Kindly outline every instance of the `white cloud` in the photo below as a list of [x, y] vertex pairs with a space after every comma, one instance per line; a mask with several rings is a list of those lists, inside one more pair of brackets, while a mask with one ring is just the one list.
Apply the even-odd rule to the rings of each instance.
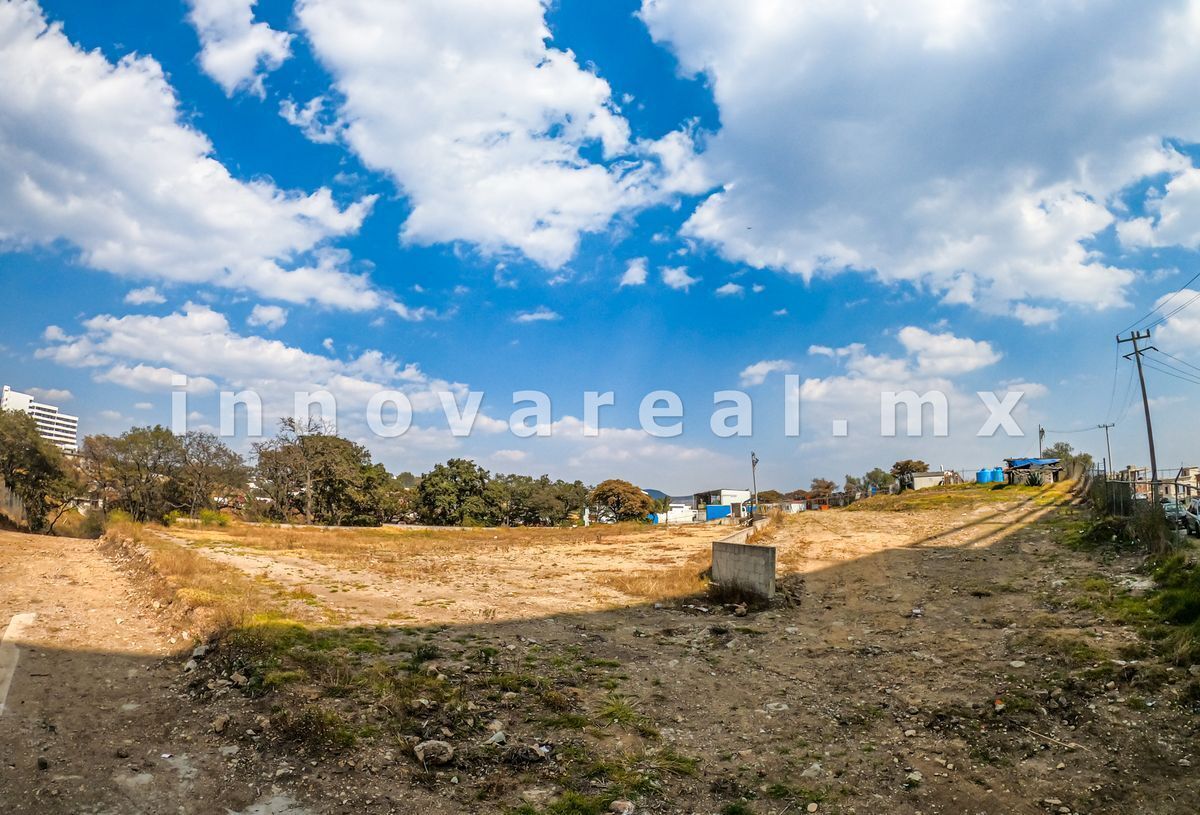
[[291, 415], [294, 392], [329, 389], [339, 399], [339, 406], [362, 415], [367, 399], [381, 388], [401, 389], [410, 397], [415, 411], [442, 411], [436, 391], [448, 391], [461, 396], [464, 386], [429, 377], [414, 363], [403, 364], [373, 349], [347, 360], [312, 353], [276, 340], [234, 332], [225, 316], [207, 306], [189, 303], [179, 311], [165, 316], [139, 315], [99, 315], [83, 321], [83, 333], [75, 337], [60, 331], [36, 356], [69, 366], [95, 369], [94, 378], [144, 392], [169, 393], [173, 374], [187, 374], [191, 393], [210, 393], [218, 388], [253, 389], [263, 398], [266, 416]]
[[1200, 291], [1185, 288], [1175, 293], [1161, 296], [1155, 304], [1159, 316], [1172, 315], [1160, 326], [1155, 328], [1155, 343], [1161, 346], [1170, 353], [1195, 357], [1200, 346], [1200, 301]]
[[[1003, 431], [990, 438], [976, 435], [989, 414], [973, 390], [960, 390], [951, 379], [922, 370], [918, 361], [872, 354], [864, 344], [857, 343], [827, 350], [844, 368], [828, 377], [806, 378], [801, 385], [802, 434], [799, 455], [824, 461], [837, 460], [839, 470], [828, 474], [835, 478], [842, 472], [861, 472], [876, 466], [887, 467], [900, 458], [920, 458], [932, 466], [972, 472], [984, 465], [994, 466], [1003, 457], [1036, 451], [1036, 419], [1031, 414], [1031, 399], [1045, 394], [1044, 386], [1029, 383], [999, 384], [993, 389], [1001, 399], [1007, 391], [1026, 391], [1012, 414], [1020, 427], [1027, 431], [1025, 436], [1009, 438]], [[948, 408], [949, 436], [934, 437], [933, 413], [926, 407], [920, 436], [907, 436], [907, 414], [903, 408], [896, 411], [897, 436], [882, 435], [882, 394], [912, 391], [918, 394], [939, 393], [945, 396]], [[846, 420], [849, 433], [844, 439], [832, 435], [834, 421]]]
[[513, 319], [514, 322], [522, 324], [541, 322], [557, 321], [561, 319], [561, 315], [554, 311], [544, 306], [540, 306], [532, 311], [519, 312]]
[[645, 284], [647, 279], [647, 258], [642, 257], [629, 260], [627, 264], [626, 269], [620, 281], [619, 287], [632, 286], [640, 286]]
[[687, 267], [680, 266], [678, 267], [663, 267], [661, 271], [662, 279], [665, 284], [673, 289], [686, 291], [694, 284], [699, 282], [700, 278], [690, 276], [687, 272]]
[[763, 360], [748, 366], [740, 372], [740, 385], [745, 386], [761, 385], [771, 373], [789, 372], [794, 368], [791, 362], [784, 360]]
[[742, 285], [732, 282], [727, 282], [715, 290], [715, 294], [722, 297], [731, 296], [738, 296], [743, 295], [745, 290]]
[[898, 338], [909, 354], [915, 356], [919, 373], [937, 376], [950, 376], [974, 371], [993, 364], [1001, 358], [988, 342], [957, 337], [950, 332], [934, 334], [917, 327], [909, 326], [900, 330]]
[[154, 405], [150, 402], [145, 402], [143, 401], [134, 403], [134, 408], [138, 410], [149, 410], [153, 409]]
[[74, 397], [73, 393], [67, 389], [57, 389], [53, 388], [47, 389], [32, 387], [27, 391], [37, 399], [46, 402], [55, 404], [72, 400]]
[[1057, 321], [1062, 314], [1058, 309], [1031, 305], [1024, 303], [1019, 303], [1013, 309], [1014, 316], [1024, 324], [1030, 326], [1045, 325]]
[[[1200, 2], [1017, 5], [996, 0], [952, 4], [937, 2], [750, 3], [733, 16], [721, 0], [643, 0], [641, 14], [654, 38], [675, 53], [685, 74], [705, 73], [719, 107], [721, 131], [707, 141], [703, 164], [723, 189], [707, 198], [686, 223], [683, 234], [712, 244], [727, 260], [806, 276], [872, 269], [885, 281], [909, 281], [954, 302], [1005, 315], [1020, 301], [1024, 319], [1045, 320], [1047, 303], [1100, 309], [1121, 305], [1134, 276], [1102, 259], [1089, 243], [1111, 226], [1158, 242], [1200, 244], [1200, 172], [1163, 140], [1200, 141], [1200, 109], [1179, 103], [1179, 90], [1200, 72]], [[1174, 176], [1153, 223], [1126, 227], [1117, 192], [1159, 172]]]
[[299, 107], [292, 99], [285, 99], [280, 104], [280, 115], [290, 124], [300, 129], [307, 138], [315, 143], [328, 144], [336, 141], [339, 134], [337, 123], [329, 120], [325, 113], [325, 97], [317, 96], [304, 105]]
[[773, 316], [777, 316], [778, 317], [783, 316], [787, 316], [788, 312], [787, 308], [781, 308], [772, 312]]
[[261, 98], [265, 97], [264, 74], [277, 69], [290, 55], [291, 34], [274, 30], [264, 22], [254, 22], [252, 13], [257, 0], [189, 0], [191, 8], [188, 18], [197, 31], [201, 44], [199, 59], [202, 69], [220, 85], [228, 97], [240, 90], [245, 90]]
[[280, 300], [357, 310], [387, 308], [408, 319], [422, 317], [375, 288], [365, 277], [347, 272], [349, 254], [329, 247], [331, 239], [356, 232], [373, 205], [374, 196], [340, 207], [326, 187], [310, 194], [282, 190], [266, 179], [240, 182], [214, 156], [210, 140], [182, 119], [175, 94], [155, 59], [130, 54], [112, 65], [98, 49], [87, 53], [70, 42], [59, 25], [48, 25], [38, 5], [30, 0], [0, 3], [0, 76], [6, 77], [6, 91], [0, 95], [0, 245], [10, 250], [65, 241], [77, 247], [83, 264], [119, 275], [249, 290]]
[[[618, 214], [663, 201], [680, 192], [698, 192], [709, 187], [686, 129], [654, 141], [635, 140], [613, 102], [608, 82], [580, 66], [572, 52], [552, 47], [541, 0], [421, 0], [385, 4], [370, 0], [299, 0], [295, 10], [316, 55], [334, 78], [342, 140], [370, 167], [388, 174], [413, 205], [401, 231], [402, 240], [416, 245], [467, 240], [488, 254], [516, 250], [547, 268], [559, 268], [574, 254], [582, 233], [603, 231]], [[585, 157], [584, 149], [597, 147], [599, 158]]]
[[286, 324], [288, 316], [288, 310], [279, 306], [258, 304], [254, 306], [247, 320], [247, 325], [277, 330]]
[[132, 290], [127, 293], [124, 298], [124, 302], [134, 305], [161, 304], [166, 302], [165, 297], [162, 296], [155, 287], [151, 286]]
[[490, 456], [493, 460], [506, 463], [519, 462], [525, 460], [529, 454], [525, 451], [513, 449], [502, 449], [494, 452]]

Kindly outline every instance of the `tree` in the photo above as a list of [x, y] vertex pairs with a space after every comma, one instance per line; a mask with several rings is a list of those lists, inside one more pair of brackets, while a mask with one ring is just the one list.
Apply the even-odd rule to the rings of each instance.
[[[80, 488], [72, 470], [67, 464], [59, 449], [39, 436], [34, 419], [23, 411], [0, 411], [0, 479], [22, 501], [29, 527], [34, 530], [52, 529], [54, 523], [72, 503]], [[55, 516], [46, 523], [53, 510]]]
[[131, 428], [119, 437], [93, 436], [86, 438], [83, 447], [84, 470], [93, 482], [93, 488], [99, 492], [106, 509], [114, 505], [128, 512], [138, 521], [161, 520], [169, 513], [187, 506], [187, 499], [181, 478], [186, 461], [182, 441], [164, 426]]
[[366, 448], [332, 433], [326, 425], [316, 419], [302, 424], [294, 419], [284, 419], [276, 438], [255, 445], [256, 460], [255, 475], [256, 484], [268, 503], [271, 516], [287, 520], [295, 513], [300, 513], [306, 522], [336, 525], [375, 525], [394, 518], [401, 506], [397, 498], [402, 489], [382, 465], [373, 463]]
[[887, 492], [896, 481], [896, 477], [880, 468], [876, 467], [863, 476], [863, 482], [868, 488], [873, 487], [880, 492]]
[[1072, 470], [1087, 471], [1093, 464], [1093, 455], [1086, 453], [1076, 453], [1071, 445], [1063, 440], [1043, 449], [1043, 458], [1058, 458], [1069, 478]]
[[811, 487], [809, 493], [810, 496], [816, 498], [828, 498], [835, 491], [837, 487], [836, 483], [831, 480], [822, 478], [814, 478], [811, 483]]
[[618, 479], [609, 479], [598, 484], [592, 491], [588, 499], [590, 504], [610, 510], [616, 520], [643, 520], [654, 508], [654, 501], [643, 491], [629, 482]]
[[234, 494], [245, 488], [247, 480], [247, 469], [241, 457], [213, 434], [199, 431], [189, 431], [180, 438], [183, 455], [183, 463], [180, 473], [181, 486], [187, 501], [190, 515], [194, 518], [201, 509], [210, 509], [216, 504], [227, 504]]
[[664, 495], [660, 498], [652, 499], [653, 513], [664, 516], [663, 521], [669, 523], [666, 517], [670, 510], [671, 504], [671, 496]]
[[768, 490], [760, 491], [758, 495], [758, 500], [760, 504], [776, 504], [785, 501], [785, 495], [777, 490], [772, 489]]
[[856, 498], [861, 494], [866, 492], [866, 484], [864, 478], [860, 478], [847, 474], [845, 478], [843, 490], [849, 498]]
[[[469, 520], [473, 523], [486, 523], [489, 512], [484, 496], [488, 483], [488, 472], [470, 460], [457, 458], [435, 466], [431, 471], [423, 476], [417, 490], [416, 511], [423, 522], [440, 525], [462, 525]], [[494, 489], [490, 500], [494, 506], [503, 499]]]
[[916, 473], [925, 472], [929, 472], [929, 465], [921, 460], [906, 459], [894, 463], [889, 474], [898, 479]]

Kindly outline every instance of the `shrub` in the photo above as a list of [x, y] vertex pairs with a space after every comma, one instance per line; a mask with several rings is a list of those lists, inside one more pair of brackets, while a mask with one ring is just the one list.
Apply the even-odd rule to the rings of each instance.
[[202, 525], [209, 526], [217, 526], [224, 527], [229, 525], [229, 518], [222, 512], [215, 510], [204, 509], [199, 512], [198, 518]]

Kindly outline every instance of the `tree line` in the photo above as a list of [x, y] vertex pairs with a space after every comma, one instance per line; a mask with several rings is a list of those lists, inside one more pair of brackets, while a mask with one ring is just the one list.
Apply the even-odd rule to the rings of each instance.
[[249, 462], [212, 433], [193, 431], [178, 436], [163, 426], [133, 428], [119, 435], [86, 436], [77, 457], [69, 457], [39, 436], [33, 418], [20, 411], [0, 411], [0, 478], [23, 503], [30, 529], [53, 532], [56, 521], [71, 509], [84, 503], [97, 505], [104, 515], [118, 510], [138, 521], [170, 522], [180, 516], [198, 517], [209, 511], [234, 510], [247, 519], [325, 525], [377, 525], [394, 521], [435, 525], [548, 526], [580, 521], [585, 509], [593, 509], [616, 521], [645, 516], [654, 508], [648, 495], [627, 482], [603, 482], [596, 491], [577, 481], [490, 472], [468, 459], [454, 458], [419, 477], [405, 471], [394, 476], [361, 445], [337, 435], [319, 421], [282, 420], [276, 436], [253, 445]]

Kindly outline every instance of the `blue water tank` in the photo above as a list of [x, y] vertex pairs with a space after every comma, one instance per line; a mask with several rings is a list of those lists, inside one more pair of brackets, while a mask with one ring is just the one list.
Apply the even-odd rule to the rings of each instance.
[[980, 484], [986, 484], [991, 482], [993, 471], [987, 468], [977, 471], [976, 483]]
[[1003, 469], [999, 467], [992, 469], [991, 481], [995, 483], [1002, 483], [1005, 481], [1005, 477]]

